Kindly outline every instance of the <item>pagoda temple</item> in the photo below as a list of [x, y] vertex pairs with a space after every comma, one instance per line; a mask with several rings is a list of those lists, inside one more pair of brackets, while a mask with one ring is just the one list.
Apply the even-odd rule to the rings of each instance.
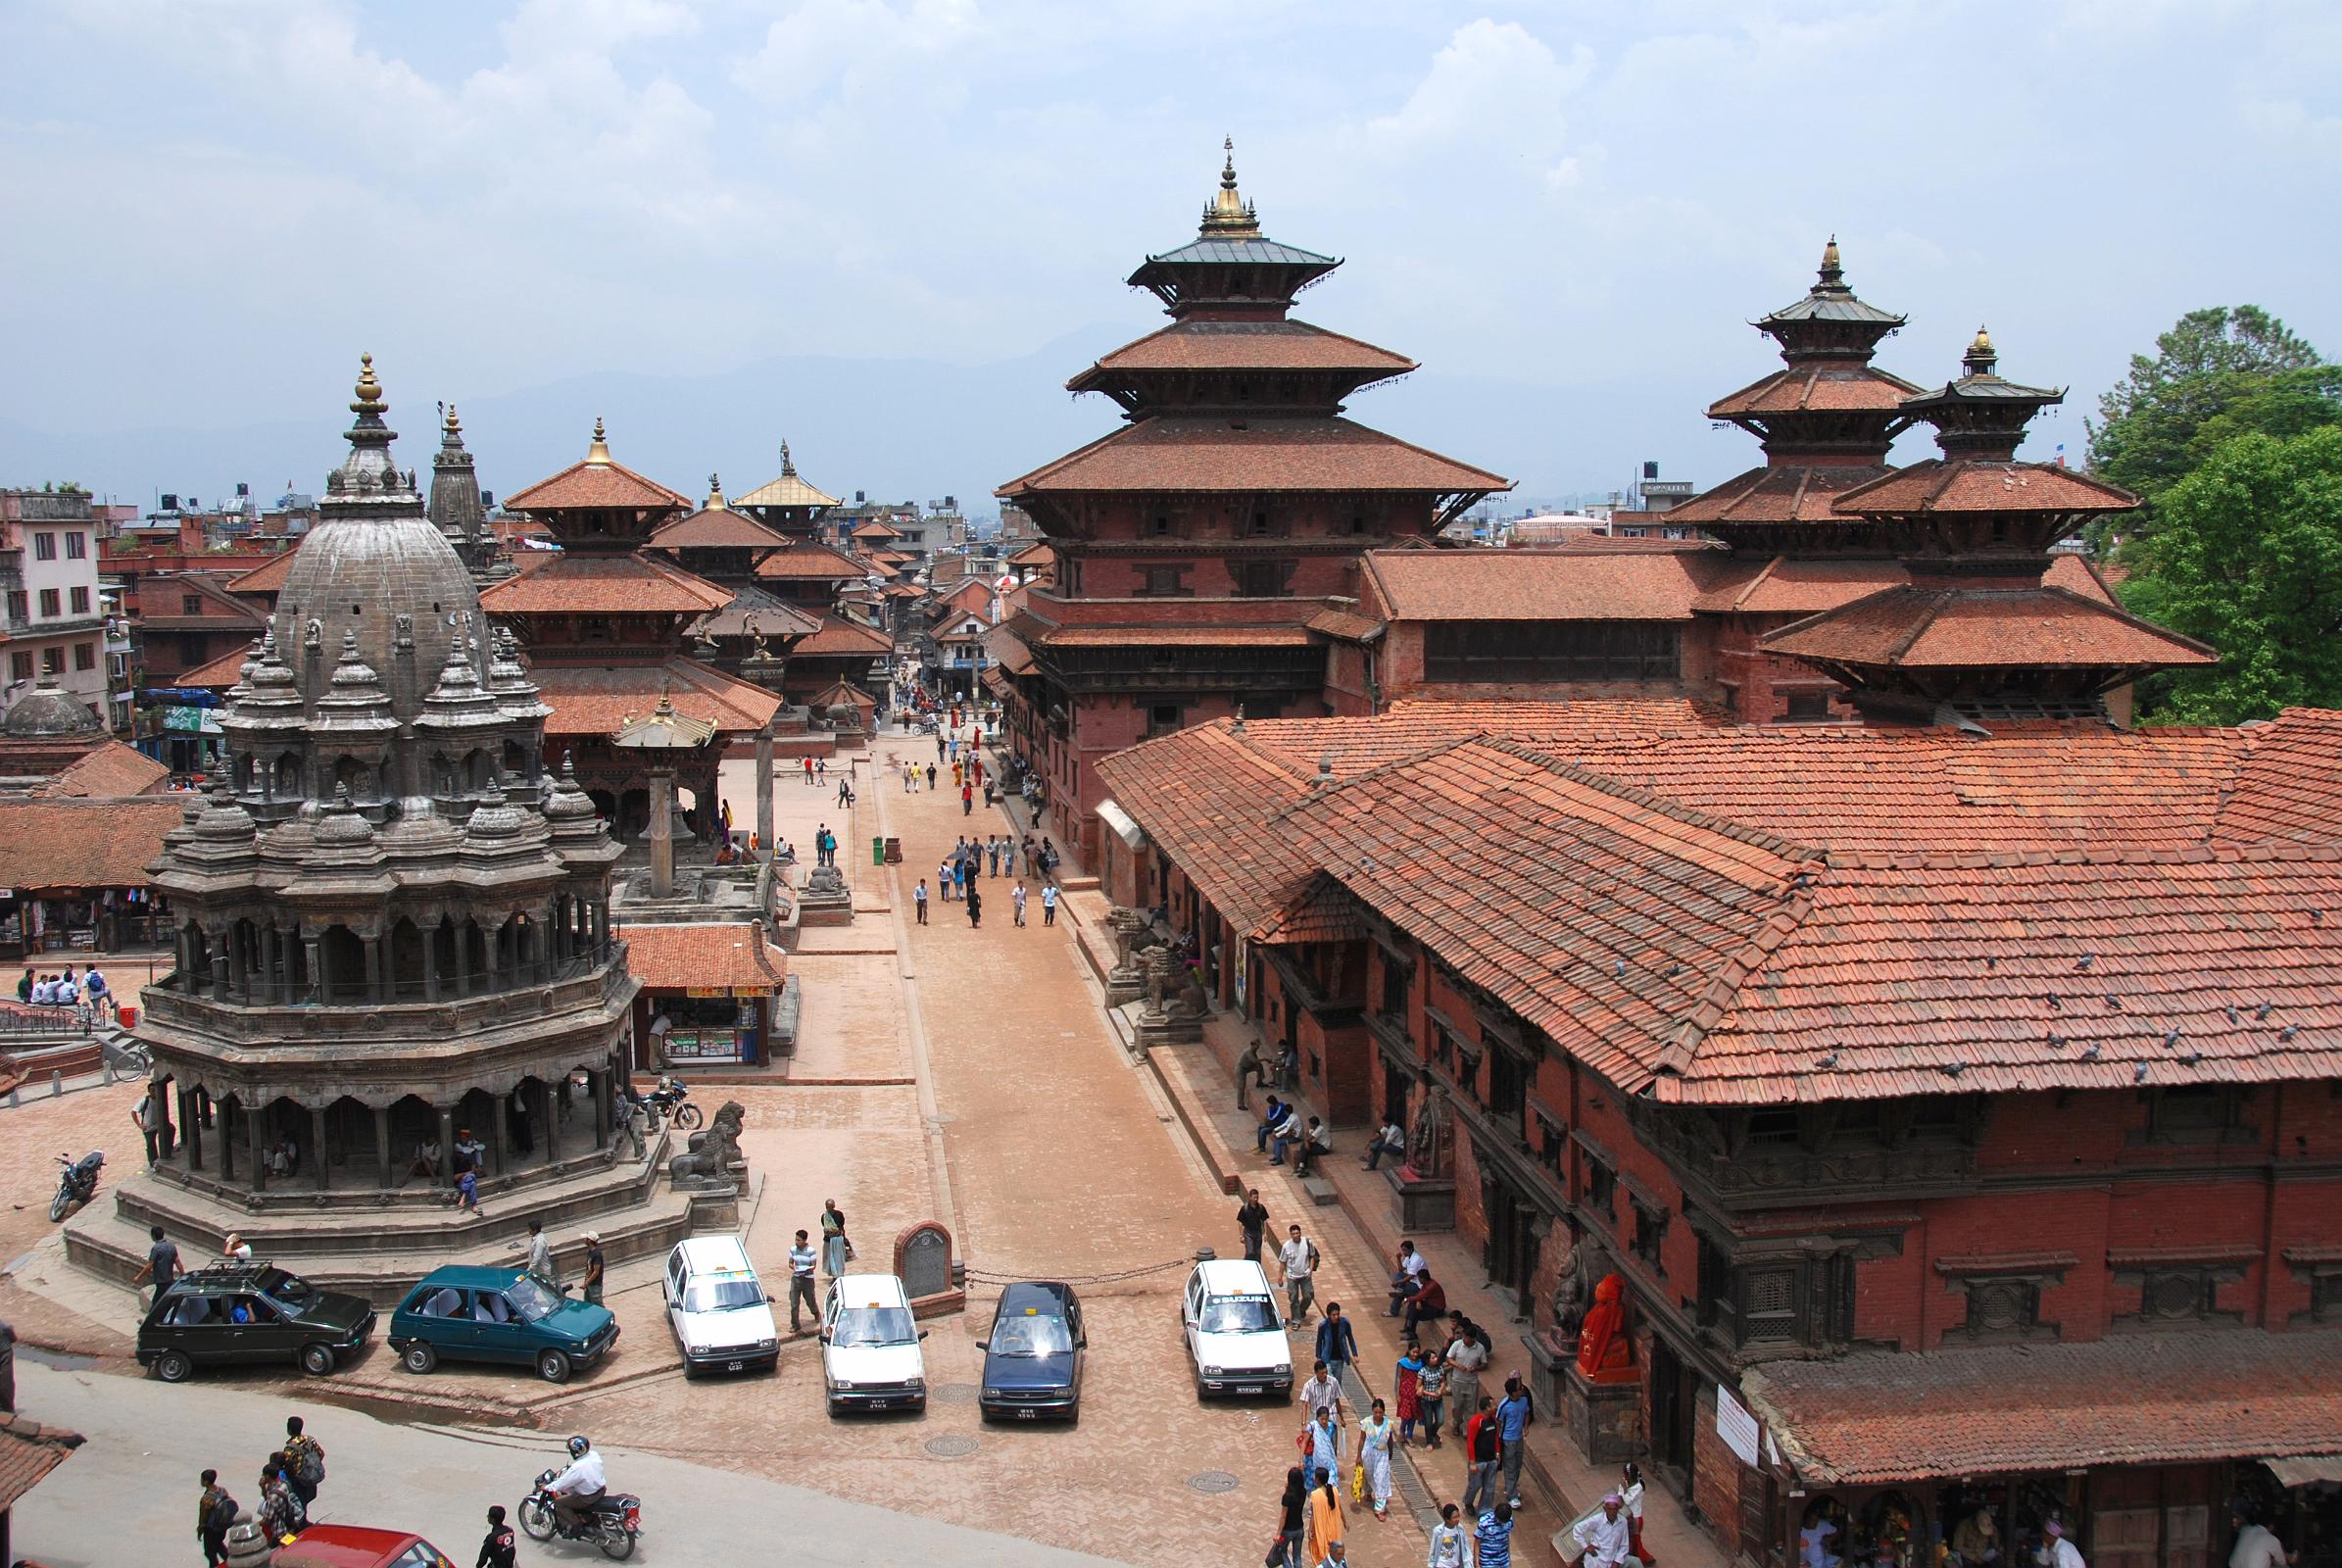
[[659, 526], [650, 536], [649, 549], [731, 594], [730, 603], [692, 621], [686, 630], [694, 656], [723, 671], [777, 694], [783, 691], [787, 655], [794, 645], [819, 628], [820, 618], [776, 596], [755, 580], [757, 561], [797, 543], [725, 497], [718, 475], [709, 474], [709, 493], [697, 511]]
[[1361, 389], [1415, 369], [1411, 359], [1292, 318], [1297, 292], [1335, 271], [1341, 261], [1269, 239], [1239, 187], [1231, 150], [1194, 241], [1144, 261], [1128, 281], [1160, 299], [1172, 324], [1112, 352], [1066, 383], [1070, 391], [1102, 393], [1123, 411], [1122, 428], [999, 487], [997, 495], [1035, 519], [1055, 554], [1054, 573], [992, 638], [989, 682], [1005, 703], [1011, 740], [1043, 777], [1059, 833], [1092, 852], [1097, 844], [1098, 760], [1143, 739], [1238, 710], [1300, 715], [1326, 712], [1328, 642], [1311, 621], [1356, 596], [1361, 556], [1375, 547], [1430, 538], [1468, 507], [1509, 481], [1342, 417], [1345, 400]]
[[734, 593], [676, 564], [651, 543], [654, 533], [693, 510], [690, 500], [615, 462], [599, 418], [585, 459], [508, 498], [505, 506], [545, 526], [559, 550], [528, 553], [517, 573], [481, 593], [482, 609], [517, 635], [548, 705], [547, 744], [567, 755], [583, 787], [624, 839], [635, 840], [649, 824], [651, 778], [642, 759], [610, 744], [620, 726], [652, 711], [664, 696], [678, 713], [713, 725], [713, 744], [678, 767], [678, 786], [693, 797], [686, 820], [703, 841], [719, 832], [714, 812], [718, 765], [727, 741], [765, 741], [780, 701], [771, 693], [734, 677], [686, 652], [685, 628], [733, 603]]
[[1960, 379], [1902, 400], [1902, 415], [1934, 425], [1941, 456], [1875, 478], [1835, 496], [1831, 511], [1893, 552], [1909, 579], [1763, 635], [1762, 652], [1810, 663], [1842, 683], [1866, 714], [1925, 721], [1946, 709], [1970, 717], [2096, 716], [2104, 694], [2154, 670], [2218, 662], [2211, 647], [2155, 626], [2096, 598], [2046, 581], [2052, 544], [2095, 516], [2136, 509], [2137, 497], [2061, 466], [2016, 461], [2025, 426], [2039, 410], [2063, 401], [2063, 391], [2016, 384], [1996, 374], [1997, 353], [1980, 327], [1965, 355]]
[[487, 528], [484, 499], [475, 472], [473, 458], [464, 445], [458, 411], [452, 403], [444, 408], [440, 447], [433, 461], [427, 514], [477, 582], [486, 582], [510, 568], [502, 565], [499, 540]]

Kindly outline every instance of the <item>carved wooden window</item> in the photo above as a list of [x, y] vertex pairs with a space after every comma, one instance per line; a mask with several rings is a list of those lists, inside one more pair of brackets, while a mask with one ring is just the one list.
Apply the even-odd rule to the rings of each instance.
[[1539, 1111], [1536, 1116], [1538, 1138], [1538, 1160], [1547, 1170], [1558, 1178], [1562, 1171], [1562, 1158], [1567, 1137], [1559, 1125]]
[[1526, 1100], [1525, 1070], [1517, 1059], [1502, 1048], [1489, 1053], [1488, 1106], [1491, 1113], [1516, 1130], [1520, 1130]]
[[1640, 1200], [1631, 1197], [1630, 1201], [1635, 1225], [1632, 1246], [1635, 1255], [1660, 1277], [1665, 1277], [1663, 1246], [1671, 1215], [1666, 1208], [1647, 1205]]
[[1762, 1342], [1788, 1343], [1801, 1339], [1798, 1301], [1799, 1264], [1789, 1263], [1778, 1266], [1747, 1269], [1741, 1280], [1740, 1343]]
[[1607, 1221], [1614, 1221], [1615, 1215], [1616, 1173], [1607, 1162], [1589, 1155], [1585, 1161], [1586, 1195], [1587, 1203]]
[[2039, 1287], [2029, 1281], [2014, 1279], [1977, 1279], [1967, 1285], [1967, 1314], [1964, 1326], [1972, 1335], [1994, 1337], [2021, 1336], [2038, 1327]]
[[2151, 1322], [2193, 1322], [2214, 1316], [2218, 1283], [2215, 1271], [2202, 1267], [2174, 1267], [2147, 1270], [2142, 1277], [2140, 1317]]
[[2244, 1093], [2231, 1085], [2177, 1085], [2149, 1092], [2146, 1137], [2152, 1142], [2188, 1145], [2224, 1142], [2243, 1133]]
[[1406, 967], [1395, 961], [1386, 951], [1381, 956], [1381, 997], [1379, 1010], [1387, 1016], [1403, 1019], [1407, 1013], [1410, 975]]
[[1746, 1138], [1748, 1145], [1754, 1148], [1793, 1148], [1800, 1142], [1802, 1131], [1801, 1113], [1796, 1107], [1775, 1107], [1753, 1111], [1748, 1120]]

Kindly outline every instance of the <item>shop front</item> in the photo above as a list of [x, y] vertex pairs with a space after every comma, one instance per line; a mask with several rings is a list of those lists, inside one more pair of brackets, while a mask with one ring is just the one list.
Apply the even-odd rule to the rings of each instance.
[[54, 960], [59, 966], [81, 956], [168, 944], [173, 939], [168, 905], [148, 887], [146, 865], [161, 853], [164, 835], [182, 824], [184, 797], [140, 797], [124, 799], [0, 799], [0, 959]]
[[[769, 991], [755, 989], [739, 995], [729, 988], [690, 989], [680, 996], [656, 996], [652, 1032], [661, 1043], [664, 1067], [682, 1068], [697, 1064], [727, 1063], [752, 1064], [762, 1059]], [[659, 1019], [666, 1020], [662, 1031]]]
[[795, 1032], [778, 1026], [777, 1011], [788, 984], [787, 954], [769, 941], [761, 921], [674, 924], [638, 924], [621, 926], [629, 970], [643, 983], [635, 1004], [636, 1070], [656, 1073], [716, 1065], [758, 1065], [787, 1053]]

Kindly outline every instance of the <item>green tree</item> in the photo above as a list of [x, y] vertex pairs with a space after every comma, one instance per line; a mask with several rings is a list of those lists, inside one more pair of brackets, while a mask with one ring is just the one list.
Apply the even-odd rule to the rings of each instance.
[[2089, 424], [2089, 459], [2093, 474], [2139, 493], [2150, 505], [2200, 462], [2206, 450], [2197, 441], [2204, 426], [2269, 391], [2272, 380], [2293, 372], [2320, 372], [2295, 388], [2322, 386], [2330, 393], [2342, 372], [2324, 365], [2316, 349], [2265, 310], [2249, 305], [2193, 310], [2158, 338], [2156, 356], [2133, 355], [2126, 377], [2100, 397], [2098, 418]]
[[2160, 528], [2144, 546], [2142, 569], [2123, 589], [2123, 601], [2133, 612], [2215, 647], [2224, 656], [2221, 665], [2159, 677], [2146, 692], [2150, 722], [2229, 723], [2269, 716], [2285, 706], [2342, 707], [2342, 425], [2328, 423], [2288, 438], [2249, 432], [2224, 442], [2162, 496]]

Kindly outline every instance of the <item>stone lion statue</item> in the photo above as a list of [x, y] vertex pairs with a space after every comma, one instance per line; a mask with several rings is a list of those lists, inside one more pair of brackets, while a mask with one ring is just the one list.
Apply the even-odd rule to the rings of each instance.
[[746, 1110], [739, 1102], [726, 1101], [705, 1130], [690, 1135], [686, 1152], [674, 1156], [669, 1163], [670, 1179], [678, 1186], [722, 1186], [731, 1182], [733, 1165], [744, 1162], [739, 1146]]

